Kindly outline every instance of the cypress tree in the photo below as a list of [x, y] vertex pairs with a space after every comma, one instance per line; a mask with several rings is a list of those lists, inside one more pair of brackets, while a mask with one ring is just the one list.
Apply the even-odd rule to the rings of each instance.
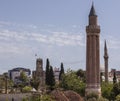
[[50, 66], [49, 77], [49, 84], [51, 88], [54, 86], [55, 86], [55, 79], [53, 70], [52, 66]]
[[113, 83], [113, 84], [117, 83], [116, 73], [114, 71]]
[[62, 76], [64, 73], [64, 67], [62, 62], [61, 64], [61, 68], [59, 76], [59, 80], [62, 80]]
[[49, 59], [47, 57], [46, 64], [46, 73], [45, 71], [46, 76], [45, 81], [46, 85], [49, 85], [49, 76], [50, 66]]

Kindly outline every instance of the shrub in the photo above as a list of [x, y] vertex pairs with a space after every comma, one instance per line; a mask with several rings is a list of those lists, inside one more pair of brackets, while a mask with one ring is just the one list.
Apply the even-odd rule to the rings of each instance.
[[116, 96], [116, 101], [120, 101], [120, 94]]
[[[87, 101], [90, 101], [88, 100], [92, 101], [95, 101], [98, 99], [98, 95], [94, 93], [91, 93], [86, 96]], [[92, 100], [90, 99], [94, 99]], [[96, 99], [96, 100], [95, 100], [95, 99]]]
[[28, 86], [26, 86], [21, 90], [25, 93], [30, 92], [32, 89], [32, 87]]

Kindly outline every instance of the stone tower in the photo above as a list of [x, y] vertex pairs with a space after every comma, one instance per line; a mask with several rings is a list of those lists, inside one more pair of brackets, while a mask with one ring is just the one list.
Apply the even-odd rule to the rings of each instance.
[[37, 80], [39, 80], [40, 81], [39, 88], [43, 86], [44, 82], [44, 76], [43, 67], [43, 63], [42, 59], [38, 58], [36, 61], [36, 75], [35, 75]]
[[86, 25], [86, 34], [87, 32], [86, 38], [87, 36], [86, 40], [87, 38], [86, 47], [86, 95], [87, 95], [91, 93], [95, 93], [99, 95], [100, 97], [101, 93], [100, 80], [100, 51], [99, 53], [100, 47], [100, 42], [99, 38], [100, 34], [100, 27], [97, 22], [97, 17], [94, 7], [93, 3], [89, 14], [89, 23], [87, 27]]
[[105, 71], [105, 82], [108, 82], [108, 60], [109, 56], [108, 55], [106, 42], [105, 40], [104, 51], [104, 59]]

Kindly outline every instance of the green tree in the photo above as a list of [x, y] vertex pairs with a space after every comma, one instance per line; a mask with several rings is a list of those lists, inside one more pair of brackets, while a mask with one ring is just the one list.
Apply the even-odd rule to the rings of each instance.
[[117, 82], [116, 73], [114, 71], [113, 83], [114, 84]]
[[23, 70], [20, 74], [20, 79], [22, 82], [22, 83], [26, 84], [28, 82], [28, 78]]
[[80, 79], [81, 80], [84, 82], [86, 82], [86, 80], [85, 71], [84, 71], [81, 69], [79, 69], [76, 73], [76, 74]]
[[68, 70], [67, 73], [66, 72], [63, 76], [63, 78], [60, 83], [60, 87], [64, 88], [66, 90], [72, 90], [78, 93], [82, 96], [86, 95], [85, 94], [85, 83], [79, 79], [75, 72], [74, 72], [70, 70]]
[[24, 71], [23, 70], [20, 74], [19, 80], [22, 82], [18, 84], [17, 83], [17, 87], [19, 87], [22, 93], [22, 88], [26, 86], [27, 84], [28, 86], [28, 81], [29, 83], [28, 78], [26, 75]]
[[5, 73], [3, 74], [3, 78], [5, 82], [5, 92], [7, 95], [8, 91], [8, 75], [9, 74]]
[[120, 81], [119, 83], [115, 83], [113, 86], [113, 87], [112, 91], [114, 95], [114, 99], [119, 93], [120, 95]]
[[2, 76], [0, 79], [0, 93], [2, 93], [2, 92], [5, 87], [5, 80]]
[[116, 101], [120, 101], [120, 94], [116, 96]]
[[59, 80], [61, 81], [62, 80], [62, 76], [64, 73], [64, 67], [62, 62], [61, 64], [61, 68], [59, 76]]
[[50, 88], [53, 88], [55, 85], [55, 79], [53, 70], [52, 66], [50, 66], [49, 77], [49, 84]]
[[46, 73], [45, 71], [46, 75], [45, 81], [46, 85], [49, 85], [49, 76], [50, 66], [49, 59], [47, 57], [46, 64]]
[[111, 100], [111, 93], [113, 88], [113, 84], [104, 82], [102, 82], [101, 87], [102, 95], [103, 97], [108, 99]]
[[30, 83], [32, 87], [36, 89], [37, 90], [38, 90], [39, 84], [40, 83], [39, 80], [33, 79], [31, 79]]

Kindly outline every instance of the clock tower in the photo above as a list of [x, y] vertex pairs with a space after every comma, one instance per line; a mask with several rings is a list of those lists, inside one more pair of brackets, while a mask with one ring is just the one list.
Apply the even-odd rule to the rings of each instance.
[[43, 60], [39, 58], [36, 60], [36, 80], [39, 80], [39, 88], [43, 86], [44, 84], [44, 77], [43, 64]]

